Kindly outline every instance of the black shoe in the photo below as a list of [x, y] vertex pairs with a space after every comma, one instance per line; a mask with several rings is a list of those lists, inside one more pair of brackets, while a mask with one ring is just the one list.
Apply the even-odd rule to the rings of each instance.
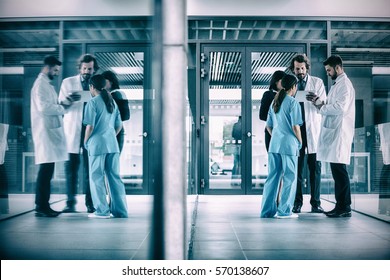
[[332, 213], [326, 214], [327, 217], [333, 218], [350, 217], [351, 217], [352, 214], [351, 211], [340, 211], [338, 210]]
[[337, 211], [335, 207], [334, 209], [333, 209], [329, 211], [325, 211], [323, 212], [325, 215], [332, 214]]
[[92, 206], [87, 206], [87, 212], [89, 213], [93, 213], [97, 210]]
[[40, 217], [57, 217], [61, 212], [54, 211], [54, 210], [50, 208], [46, 209], [41, 209], [37, 208], [36, 210], [35, 208], [35, 216]]
[[314, 213], [323, 213], [324, 211], [324, 209], [320, 206], [313, 207], [312, 205], [311, 212]]
[[75, 208], [75, 206], [66, 206], [62, 211], [62, 213], [73, 213], [77, 212]]
[[295, 213], [300, 213], [301, 211], [301, 207], [303, 206], [297, 205], [293, 207], [292, 212]]

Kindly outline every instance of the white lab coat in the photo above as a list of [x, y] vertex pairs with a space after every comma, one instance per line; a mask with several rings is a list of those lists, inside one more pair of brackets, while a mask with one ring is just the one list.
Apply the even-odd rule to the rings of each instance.
[[382, 153], [383, 161], [383, 162], [385, 165], [389, 165], [390, 163], [390, 122], [388, 123], [378, 124], [378, 130], [380, 138], [380, 149]]
[[354, 136], [355, 116], [355, 91], [351, 82], [345, 73], [336, 78], [335, 84], [331, 88], [327, 98], [326, 104], [321, 107], [320, 112], [323, 116], [317, 156], [317, 160], [327, 162], [335, 163], [350, 164], [351, 148]]
[[[321, 125], [322, 116], [321, 115], [316, 108], [311, 102], [304, 102], [305, 118], [307, 141], [307, 153], [312, 154], [317, 152], [318, 140], [320, 135]], [[308, 75], [307, 82], [306, 81], [305, 91], [313, 92], [320, 97], [320, 100], [326, 101], [326, 94], [324, 85], [322, 79]]]
[[35, 81], [31, 91], [31, 125], [35, 155], [35, 164], [50, 163], [68, 160], [68, 154], [66, 150], [66, 146], [62, 116], [66, 111], [63, 106], [59, 105], [57, 94], [49, 79], [46, 74], [40, 73]]
[[[81, 145], [81, 133], [83, 113], [83, 102], [77, 102], [70, 107], [67, 112], [64, 116], [64, 129], [66, 138], [67, 148], [68, 153], [79, 154]], [[61, 85], [59, 97], [60, 102], [65, 100], [68, 96], [74, 92], [83, 92], [80, 75], [77, 75], [64, 79]]]
[[7, 124], [0, 123], [0, 164], [4, 164], [5, 156], [5, 154], [8, 149], [8, 142], [7, 137], [8, 135], [9, 125]]

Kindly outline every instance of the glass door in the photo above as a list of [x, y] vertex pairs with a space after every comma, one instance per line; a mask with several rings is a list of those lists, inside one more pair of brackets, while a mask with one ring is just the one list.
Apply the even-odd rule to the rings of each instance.
[[242, 175], [244, 170], [242, 152], [245, 145], [243, 137], [242, 99], [243, 91], [243, 84], [242, 61], [243, 48], [229, 48], [223, 47], [217, 48], [213, 47], [211, 48], [205, 47], [202, 52], [206, 58], [201, 71], [203, 88], [201, 115], [201, 156], [204, 155], [202, 160], [203, 166], [201, 174], [201, 190], [205, 193], [244, 193], [243, 188], [243, 179]]
[[200, 193], [209, 194], [249, 194], [262, 193], [264, 183], [268, 173], [268, 158], [264, 138], [265, 122], [259, 119], [260, 102], [263, 94], [268, 88], [272, 74], [277, 70], [289, 72], [288, 68], [293, 55], [305, 52], [305, 45], [277, 45], [249, 47], [245, 46], [213, 46], [203, 45], [201, 59], [201, 112], [200, 141], [201, 145], [200, 158], [201, 165], [200, 176]]
[[274, 45], [272, 46], [267, 46], [247, 48], [248, 56], [250, 60], [251, 70], [250, 79], [251, 125], [252, 136], [251, 147], [251, 154], [249, 155], [251, 159], [251, 185], [247, 187], [247, 193], [262, 193], [264, 184], [268, 174], [268, 154], [265, 145], [265, 128], [266, 122], [259, 119], [259, 113], [261, 101], [264, 92], [268, 90], [270, 86], [270, 81], [272, 76], [275, 71], [279, 70], [291, 73], [289, 69], [290, 63], [294, 55], [298, 53], [305, 53], [305, 48], [303, 45], [299, 46], [280, 46]]
[[148, 142], [150, 138], [149, 124], [143, 120], [151, 119], [146, 117], [149, 113], [148, 104], [146, 95], [150, 92], [145, 89], [146, 83], [145, 78], [146, 58], [148, 54], [146, 47], [140, 48], [117, 46], [90, 46], [88, 51], [96, 56], [100, 68], [98, 73], [108, 70], [113, 71], [119, 79], [120, 90], [124, 93], [129, 101], [130, 113], [130, 119], [123, 122], [125, 133], [123, 149], [120, 156], [120, 173], [128, 194], [140, 193], [145, 194], [149, 194], [148, 180], [145, 180], [146, 176], [150, 169], [148, 165], [149, 161], [145, 160], [148, 153]]

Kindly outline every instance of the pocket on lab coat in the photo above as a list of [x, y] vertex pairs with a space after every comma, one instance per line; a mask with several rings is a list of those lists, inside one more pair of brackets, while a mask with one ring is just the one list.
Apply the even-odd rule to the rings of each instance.
[[336, 140], [337, 134], [337, 130], [333, 128], [322, 127], [322, 130], [320, 136], [322, 137], [321, 141], [322, 145], [332, 148], [333, 144]]
[[327, 116], [324, 120], [323, 127], [326, 128], [330, 129], [334, 129], [340, 126], [341, 124], [342, 118], [336, 115], [334, 116]]
[[61, 121], [58, 116], [45, 116], [43, 119], [45, 127], [45, 128], [49, 129], [53, 129], [60, 128], [62, 126]]

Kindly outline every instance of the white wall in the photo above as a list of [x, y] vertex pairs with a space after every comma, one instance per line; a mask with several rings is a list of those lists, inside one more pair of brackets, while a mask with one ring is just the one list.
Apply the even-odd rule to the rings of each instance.
[[188, 7], [189, 15], [223, 15], [262, 16], [335, 16], [358, 17], [390, 17], [390, 0], [188, 0]]
[[[187, 0], [187, 15], [192, 16], [294, 16], [324, 16], [329, 17], [333, 16], [352, 17], [390, 17], [390, 0], [269, 0]], [[60, 1], [52, 0], [0, 0], [0, 18], [19, 17], [52, 17], [75, 16], [148, 16], [153, 14], [153, 0], [64, 0]]]

